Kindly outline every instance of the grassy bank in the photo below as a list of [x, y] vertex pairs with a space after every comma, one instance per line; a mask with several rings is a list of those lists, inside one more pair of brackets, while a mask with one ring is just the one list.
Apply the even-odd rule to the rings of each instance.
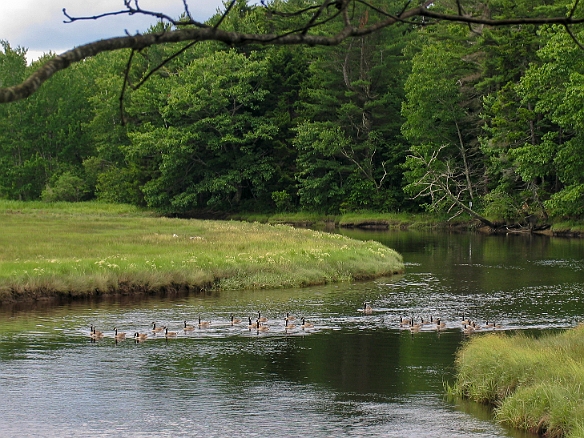
[[464, 224], [471, 227], [472, 222], [464, 222], [456, 221], [448, 222], [446, 217], [438, 217], [425, 214], [399, 213], [384, 213], [368, 212], [348, 213], [340, 215], [324, 215], [316, 213], [304, 212], [298, 212], [296, 213], [284, 213], [268, 215], [266, 214], [240, 214], [232, 216], [234, 219], [248, 221], [255, 221], [263, 223], [278, 224], [291, 224], [303, 226], [330, 226], [333, 224], [338, 227], [357, 228], [376, 228], [397, 229], [420, 228], [443, 228]]
[[584, 437], [584, 325], [558, 334], [549, 334], [534, 338], [521, 334], [490, 334], [473, 338], [459, 351], [456, 359], [457, 377], [455, 384], [448, 389], [451, 394], [469, 398], [478, 402], [492, 404], [496, 407], [496, 419], [511, 426], [550, 437]]
[[55, 296], [84, 296], [108, 293], [133, 293], [217, 288], [234, 289], [294, 287], [371, 278], [393, 274], [403, 270], [402, 258], [394, 251], [374, 242], [355, 241], [341, 236], [284, 226], [230, 221], [226, 222], [161, 218], [132, 207], [91, 203], [79, 204], [53, 204], [0, 201], [0, 302]]
[[[421, 213], [379, 213], [362, 211], [364, 212], [348, 213], [340, 215], [324, 215], [316, 213], [306, 212], [271, 214], [241, 214], [233, 215], [232, 219], [247, 221], [256, 221], [261, 223], [280, 224], [292, 224], [296, 226], [331, 227], [389, 229], [425, 229], [446, 230], [450, 229], [461, 230], [476, 230], [487, 233], [491, 232], [478, 221], [467, 215], [462, 215], [454, 219], [444, 215]], [[577, 237], [584, 237], [584, 223], [576, 221], [562, 221], [558, 219], [550, 223], [547, 229], [535, 231], [539, 234], [554, 236]], [[531, 230], [525, 226], [520, 229], [503, 229], [504, 232], [518, 232], [527, 233]]]

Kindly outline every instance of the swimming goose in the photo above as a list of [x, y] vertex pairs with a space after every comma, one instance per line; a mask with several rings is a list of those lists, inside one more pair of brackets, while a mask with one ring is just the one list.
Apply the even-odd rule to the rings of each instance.
[[415, 332], [421, 331], [420, 330], [423, 325], [419, 323], [415, 323], [413, 317], [410, 322], [410, 326], [409, 327], [410, 331]]
[[428, 325], [433, 324], [433, 318], [431, 315], [429, 320], [422, 319], [424, 318], [422, 316], [421, 319], [421, 324], [424, 325]]
[[230, 321], [231, 325], [233, 325], [241, 323], [241, 319], [236, 318], [235, 319], [233, 314], [231, 314], [230, 317]]
[[262, 317], [260, 312], [258, 310], [258, 319], [256, 319], [260, 322], [266, 322], [269, 320], [265, 317]]
[[362, 312], [365, 314], [372, 314], [373, 310], [369, 302], [364, 302]]
[[258, 325], [257, 322], [254, 322], [252, 323], [251, 317], [248, 317], [249, 324], [248, 325], [248, 329], [257, 328]]
[[313, 328], [314, 326], [314, 324], [306, 321], [304, 317], [303, 316], [301, 320], [302, 322], [301, 328], [304, 329], [309, 328]]
[[177, 332], [172, 332], [168, 331], [168, 328], [166, 327], [164, 327], [165, 331], [165, 335], [167, 338], [170, 337], [175, 337], [177, 336]]
[[400, 315], [400, 325], [405, 326], [410, 326], [414, 318], [413, 317], [408, 319], [409, 318], [402, 318]]
[[138, 342], [146, 340], [148, 337], [148, 335], [146, 334], [142, 334], [138, 332], [137, 331], [134, 335], [134, 339]]
[[102, 338], [104, 336], [103, 332], [95, 330], [97, 329], [92, 325], [91, 326], [90, 333], [90, 337], [94, 339]]
[[189, 331], [193, 331], [195, 328], [195, 327], [191, 325], [187, 325], [187, 321], [185, 319], [184, 324], [184, 330], [185, 332]]
[[198, 323], [199, 328], [208, 328], [210, 326], [211, 322], [209, 321], [203, 321], [201, 320], [201, 316], [199, 316]]
[[261, 323], [258, 318], [257, 322], [256, 320], [257, 326], [257, 330], [258, 332], [263, 331], [261, 332], [267, 331], [269, 330], [269, 326], [265, 325], [266, 324], [261, 324]]
[[160, 333], [160, 332], [164, 331], [165, 328], [163, 327], [157, 327], [155, 322], [153, 322], [152, 325], [153, 325], [152, 330], [151, 328], [152, 333]]
[[289, 322], [289, 321], [286, 317], [285, 322], [285, 329], [286, 331], [289, 330], [296, 328], [296, 324], [290, 323]]
[[126, 333], [118, 332], [118, 330], [116, 326], [114, 329], [115, 334], [114, 337], [117, 340], [124, 340], [126, 337]]
[[446, 324], [444, 322], [443, 323], [439, 317], [436, 321], [436, 327], [438, 330], [442, 329], [446, 327]]

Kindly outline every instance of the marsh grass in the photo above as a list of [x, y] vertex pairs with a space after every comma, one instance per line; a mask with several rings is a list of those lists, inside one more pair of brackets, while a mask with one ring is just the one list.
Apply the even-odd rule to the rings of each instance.
[[453, 221], [448, 221], [448, 217], [431, 216], [426, 214], [396, 213], [383, 213], [362, 211], [360, 212], [347, 213], [340, 215], [325, 215], [309, 212], [283, 213], [270, 215], [264, 214], [239, 214], [233, 217], [235, 219], [249, 221], [255, 221], [274, 224], [285, 223], [299, 225], [313, 225], [313, 226], [334, 224], [341, 227], [383, 226], [389, 228], [432, 228], [456, 225]]
[[239, 289], [294, 287], [384, 276], [403, 271], [401, 255], [377, 242], [356, 241], [341, 236], [309, 230], [294, 229], [288, 226], [224, 221], [187, 220], [156, 217], [150, 213], [126, 206], [116, 206], [92, 203], [82, 204], [68, 204], [24, 203], [0, 201], [0, 301], [5, 301], [56, 295], [83, 296], [107, 293], [126, 293], [218, 288]]
[[584, 429], [584, 335], [584, 325], [573, 329], [557, 334], [548, 334], [535, 338], [520, 334], [491, 334], [473, 338], [459, 350], [456, 358], [457, 376], [455, 384], [447, 388], [451, 395], [466, 397], [478, 402], [496, 405], [496, 419], [514, 427], [553, 437], [582, 437]]

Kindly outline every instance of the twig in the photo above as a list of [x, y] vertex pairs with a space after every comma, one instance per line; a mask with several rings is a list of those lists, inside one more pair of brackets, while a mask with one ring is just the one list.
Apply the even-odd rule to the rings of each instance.
[[139, 89], [155, 72], [159, 70], [165, 65], [196, 44], [199, 41], [192, 41], [184, 47], [179, 50], [170, 56], [168, 57], [157, 66], [150, 71], [137, 85], [132, 87], [135, 90]]

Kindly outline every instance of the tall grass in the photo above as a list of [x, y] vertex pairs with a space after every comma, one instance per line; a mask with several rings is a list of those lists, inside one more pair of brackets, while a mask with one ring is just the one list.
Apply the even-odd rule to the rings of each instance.
[[56, 295], [81, 296], [105, 293], [121, 293], [167, 291], [208, 288], [237, 289], [295, 287], [389, 275], [403, 271], [402, 256], [376, 242], [360, 242], [336, 235], [309, 230], [301, 230], [282, 225], [160, 218], [134, 208], [91, 203], [70, 204], [23, 203], [0, 201], [0, 302], [5, 301]]
[[456, 357], [457, 379], [453, 386], [447, 389], [450, 394], [466, 397], [481, 403], [489, 403], [496, 406], [496, 419], [511, 426], [552, 437], [584, 437], [584, 325], [558, 334], [547, 334], [535, 339], [522, 334], [509, 335], [501, 334], [491, 334], [474, 338], [461, 348]]

